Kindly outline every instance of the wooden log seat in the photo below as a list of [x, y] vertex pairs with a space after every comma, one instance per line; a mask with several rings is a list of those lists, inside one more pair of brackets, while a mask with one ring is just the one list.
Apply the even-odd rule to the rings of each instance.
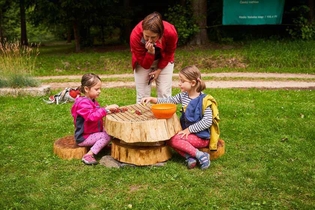
[[202, 150], [200, 151], [206, 152], [210, 154], [210, 160], [214, 160], [222, 156], [225, 152], [225, 144], [224, 140], [220, 139], [219, 140], [217, 146], [217, 150], [215, 151], [210, 151], [208, 147], [199, 149]]
[[169, 160], [172, 156], [171, 150], [170, 149], [165, 143], [165, 142], [157, 144], [156, 142], [151, 143], [151, 146], [148, 142], [144, 145], [135, 144], [131, 144], [125, 143], [125, 142], [118, 139], [113, 139], [112, 141], [111, 152], [111, 156], [115, 159], [121, 162], [132, 164], [139, 166], [152, 165], [163, 162]]
[[60, 158], [69, 160], [72, 159], [80, 159], [84, 156], [83, 155], [87, 153], [89, 149], [88, 147], [78, 147], [75, 141], [74, 136], [66, 136], [55, 141], [54, 144], [54, 154], [55, 154], [60, 157]]

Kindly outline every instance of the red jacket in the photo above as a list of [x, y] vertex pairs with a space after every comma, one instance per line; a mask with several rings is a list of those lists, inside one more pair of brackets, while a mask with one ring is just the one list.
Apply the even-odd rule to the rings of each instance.
[[[148, 53], [146, 47], [145, 49], [145, 44], [142, 43], [141, 40], [143, 36], [142, 21], [140, 21], [135, 27], [132, 31], [130, 37], [130, 45], [132, 56], [132, 67], [134, 70], [137, 64], [138, 64], [144, 68], [149, 69], [154, 61], [155, 55]], [[177, 45], [178, 38], [176, 29], [173, 25], [163, 20], [164, 28], [164, 33], [161, 39], [156, 42], [156, 46], [161, 49], [161, 58], [159, 59], [158, 68], [163, 69], [170, 62], [174, 62], [174, 56]]]

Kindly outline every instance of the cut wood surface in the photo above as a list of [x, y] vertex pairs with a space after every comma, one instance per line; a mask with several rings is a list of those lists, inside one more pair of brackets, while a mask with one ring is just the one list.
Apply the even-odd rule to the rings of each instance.
[[[169, 119], [156, 119], [151, 111], [150, 105], [145, 106], [138, 104], [133, 105], [125, 106], [128, 110], [124, 112], [116, 113], [112, 113], [107, 115], [105, 121], [105, 128], [108, 134], [116, 138], [124, 141], [128, 143], [145, 142], [155, 142], [169, 140], [173, 136], [179, 131], [181, 130], [181, 126], [178, 117], [176, 113]], [[140, 115], [135, 112], [141, 111]]]
[[55, 154], [61, 158], [64, 159], [81, 159], [85, 153], [86, 154], [88, 151], [88, 147], [78, 147], [75, 141], [74, 136], [66, 136], [55, 141], [54, 144], [54, 154]]
[[129, 145], [125, 143], [121, 143], [121, 141], [117, 139], [113, 139], [112, 142], [111, 152], [111, 156], [115, 159], [121, 162], [126, 163], [132, 164], [140, 166], [151, 165], [169, 160], [172, 156], [172, 155], [171, 151], [169, 147], [165, 145], [161, 146], [137, 146]]

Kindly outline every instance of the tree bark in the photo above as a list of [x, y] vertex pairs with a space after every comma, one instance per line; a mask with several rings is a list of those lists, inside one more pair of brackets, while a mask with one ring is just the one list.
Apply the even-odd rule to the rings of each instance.
[[192, 2], [191, 0], [191, 5], [193, 13], [193, 16], [196, 21], [199, 28], [199, 31], [190, 43], [190, 44], [195, 45], [201, 45], [206, 44], [210, 41], [208, 41], [207, 28], [207, 0], [193, 0]]
[[124, 0], [124, 5], [123, 3], [125, 14], [128, 14], [123, 18], [124, 20], [123, 27], [121, 37], [121, 41], [122, 39], [125, 43], [129, 43], [130, 39], [130, 34], [132, 30], [131, 25], [131, 21], [128, 17], [128, 15], [130, 12], [130, 0]]
[[2, 22], [3, 22], [3, 14], [1, 10], [0, 11], [0, 44], [2, 44], [4, 39]]
[[67, 28], [68, 28], [67, 31], [67, 38], [66, 36], [67, 40], [67, 43], [71, 43], [72, 39], [72, 28], [70, 23]]
[[74, 20], [73, 25], [74, 35], [76, 50], [76, 52], [79, 52], [81, 50], [80, 43], [80, 34], [79, 30], [78, 21], [76, 20]]
[[20, 0], [20, 14], [21, 30], [21, 45], [23, 45], [27, 46], [28, 44], [27, 36], [26, 23], [25, 6], [25, 0]]
[[309, 14], [309, 22], [312, 23], [315, 21], [315, 10], [314, 12], [315, 8], [315, 5], [314, 0], [308, 0], [308, 5], [310, 9]]

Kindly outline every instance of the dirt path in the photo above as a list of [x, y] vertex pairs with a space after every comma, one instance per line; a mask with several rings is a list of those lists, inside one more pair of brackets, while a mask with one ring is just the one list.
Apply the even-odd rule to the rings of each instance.
[[[203, 74], [202, 77], [212, 77], [213, 79], [206, 81], [207, 88], [249, 88], [272, 89], [315, 89], [315, 74], [295, 74], [273, 73], [245, 73], [233, 72], [231, 73], [223, 73]], [[56, 89], [68, 87], [75, 87], [79, 85], [80, 80], [81, 76], [79, 75], [56, 76], [39, 77], [37, 78], [44, 81], [42, 85], [49, 85], [52, 89]], [[125, 87], [135, 87], [134, 81], [121, 81], [111, 82], [105, 81], [102, 88]], [[119, 74], [117, 75], [98, 75], [102, 78], [133, 78], [133, 74]], [[78, 82], [54, 82], [53, 79], [78, 79]], [[173, 75], [173, 82], [174, 80], [173, 86], [177, 88], [177, 75]], [[215, 78], [226, 78], [226, 80], [220, 80], [216, 81]], [[44, 80], [46, 80], [49, 79], [50, 81], [46, 83]]]

